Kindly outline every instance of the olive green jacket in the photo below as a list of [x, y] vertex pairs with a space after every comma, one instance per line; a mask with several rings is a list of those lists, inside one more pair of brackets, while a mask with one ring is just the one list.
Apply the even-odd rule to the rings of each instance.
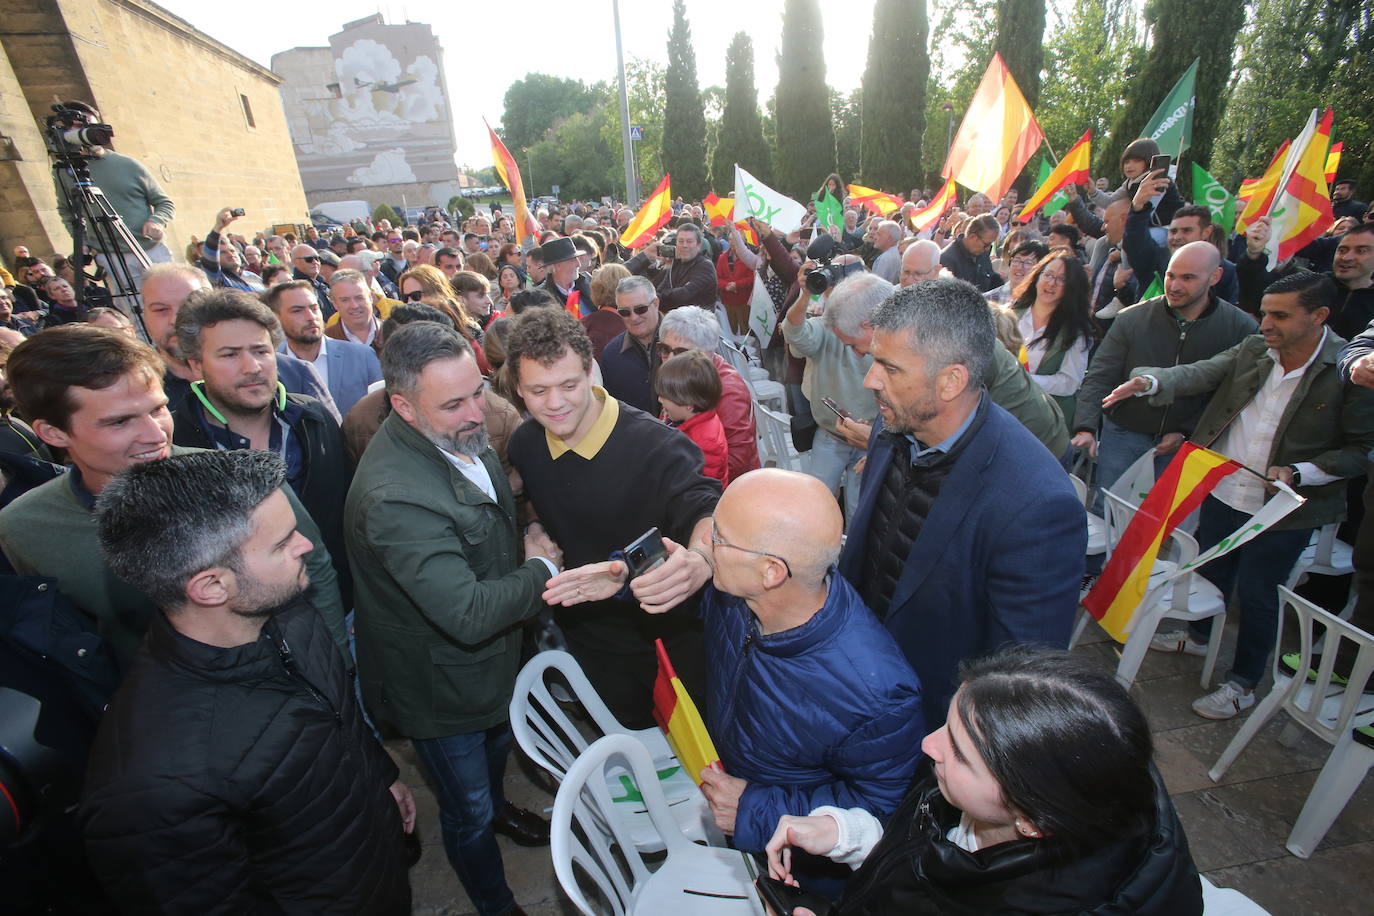
[[[1345, 341], [1329, 329], [1323, 347], [1300, 381], [1279, 422], [1267, 467], [1310, 462], [1329, 474], [1351, 479], [1366, 472], [1369, 451], [1374, 447], [1374, 392], [1341, 382], [1337, 357]], [[1209, 448], [1257, 394], [1274, 367], [1262, 335], [1254, 334], [1215, 356], [1192, 363], [1165, 368], [1137, 367], [1130, 376], [1151, 375], [1159, 381], [1159, 390], [1149, 398], [1153, 406], [1167, 406], [1177, 397], [1214, 392], [1197, 422], [1190, 441]], [[1308, 501], [1276, 525], [1277, 529], [1312, 528], [1345, 519], [1346, 485], [1343, 479], [1319, 486], [1300, 486], [1295, 490]], [[1252, 469], [1263, 473], [1268, 467]]]
[[517, 531], [512, 491], [495, 453], [489, 449], [481, 456], [498, 496], [494, 503], [411, 425], [394, 412], [385, 419], [360, 460], [345, 505], [345, 538], [355, 581], [358, 668], [369, 713], [392, 724], [407, 737], [424, 739], [478, 731], [504, 722], [520, 662], [521, 626], [544, 606], [540, 597], [549, 576], [548, 567], [538, 559], [521, 560], [522, 541]]

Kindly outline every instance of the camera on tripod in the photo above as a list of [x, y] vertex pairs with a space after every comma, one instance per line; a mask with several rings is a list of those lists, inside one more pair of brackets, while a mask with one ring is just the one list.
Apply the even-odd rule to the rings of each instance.
[[114, 129], [110, 124], [88, 122], [89, 113], [80, 109], [58, 104], [52, 106], [53, 114], [47, 117], [46, 122], [49, 144], [53, 152], [61, 156], [78, 156], [95, 146], [107, 147], [114, 136]]
[[804, 278], [804, 285], [808, 292], [814, 295], [821, 295], [849, 275], [864, 270], [862, 263], [836, 265], [832, 264], [832, 259], [837, 252], [838, 245], [830, 234], [818, 234], [808, 246], [806, 253], [807, 259], [819, 262], [819, 266], [806, 271]]

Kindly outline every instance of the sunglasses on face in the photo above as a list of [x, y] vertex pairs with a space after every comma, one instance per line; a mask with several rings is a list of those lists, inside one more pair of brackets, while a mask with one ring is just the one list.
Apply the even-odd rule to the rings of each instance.
[[661, 359], [666, 360], [674, 356], [689, 352], [691, 348], [683, 347], [670, 347], [662, 342], [657, 345], [657, 351]]
[[313, 256], [302, 256], [300, 259], [306, 262], [314, 263], [320, 261], [320, 257], [311, 255]]
[[648, 305], [641, 305], [631, 308], [617, 308], [617, 312], [622, 318], [626, 318], [630, 317], [632, 313], [637, 316], [644, 316], [652, 306]]
[[424, 297], [425, 293], [419, 289], [411, 292], [403, 294], [403, 299], [407, 302], [420, 302]]

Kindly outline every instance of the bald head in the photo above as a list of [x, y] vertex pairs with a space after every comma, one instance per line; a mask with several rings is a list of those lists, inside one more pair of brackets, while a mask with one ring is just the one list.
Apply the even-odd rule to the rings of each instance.
[[1210, 288], [1222, 278], [1221, 255], [1216, 247], [1205, 241], [1195, 241], [1182, 246], [1175, 251], [1169, 262], [1164, 279], [1164, 293], [1169, 306], [1181, 312], [1188, 319], [1195, 317], [1189, 310], [1200, 310], [1208, 304]]
[[1131, 203], [1128, 198], [1119, 198], [1112, 201], [1105, 209], [1103, 215], [1103, 228], [1105, 236], [1113, 243], [1119, 243], [1124, 236], [1124, 230]]
[[360, 272], [364, 272], [368, 269], [363, 263], [362, 259], [357, 254], [346, 256], [340, 259], [338, 265], [337, 270], [355, 270]]
[[1217, 248], [1208, 241], [1195, 241], [1186, 244], [1175, 251], [1169, 262], [1169, 268], [1172, 272], [1176, 267], [1198, 272], [1209, 274], [1219, 268], [1221, 263], [1221, 255]]
[[[835, 497], [823, 483], [813, 476], [770, 467], [747, 473], [732, 482], [717, 505], [715, 516], [718, 536], [739, 547], [774, 554], [785, 559], [794, 579], [803, 587], [815, 587], [822, 582], [827, 571], [838, 560], [844, 518]], [[732, 557], [717, 557], [718, 570], [721, 561], [737, 562], [755, 555], [743, 554]]]
[[926, 238], [912, 243], [902, 255], [900, 282], [902, 286], [910, 286], [916, 283], [936, 278], [939, 272], [941, 251], [937, 243]]
[[878, 223], [875, 231], [874, 246], [880, 250], [886, 250], [897, 244], [900, 240], [902, 233], [901, 227], [893, 220], [883, 220]]

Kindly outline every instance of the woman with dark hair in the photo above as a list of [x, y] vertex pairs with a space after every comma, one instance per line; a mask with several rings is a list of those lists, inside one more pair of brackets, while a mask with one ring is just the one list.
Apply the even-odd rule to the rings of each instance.
[[453, 321], [456, 329], [472, 344], [479, 368], [485, 375], [491, 372], [480, 343], [482, 336], [482, 327], [467, 311], [448, 277], [434, 265], [417, 265], [406, 270], [398, 278], [397, 283], [403, 302], [420, 302], [439, 309]]
[[500, 246], [496, 259], [498, 270], [501, 266], [509, 264], [517, 267], [521, 267], [521, 256], [519, 247], [515, 243], [507, 242]]
[[525, 276], [524, 272], [518, 265], [504, 261], [498, 264], [494, 305], [495, 310], [503, 314], [510, 313], [510, 297], [526, 288]]
[[1152, 762], [1152, 741], [1144, 715], [1106, 668], [1067, 652], [1016, 647], [964, 664], [945, 726], [927, 736], [922, 746], [927, 755], [905, 800], [883, 830], [876, 818], [860, 809], [819, 808], [808, 817], [784, 816], [767, 848], [771, 876], [789, 881], [792, 847], [859, 867], [838, 905], [840, 916], [1013, 913], [1018, 914], [1132, 913], [1138, 916], [1195, 916], [1202, 913], [1202, 890], [1181, 824]]
[[1044, 256], [1014, 291], [1015, 298], [1009, 306], [1016, 318], [1024, 344], [1022, 363], [1035, 381], [1057, 401], [1071, 429], [1078, 390], [1082, 385], [1097, 330], [1090, 308], [1090, 289], [1084, 264], [1071, 251], [1059, 249]]

